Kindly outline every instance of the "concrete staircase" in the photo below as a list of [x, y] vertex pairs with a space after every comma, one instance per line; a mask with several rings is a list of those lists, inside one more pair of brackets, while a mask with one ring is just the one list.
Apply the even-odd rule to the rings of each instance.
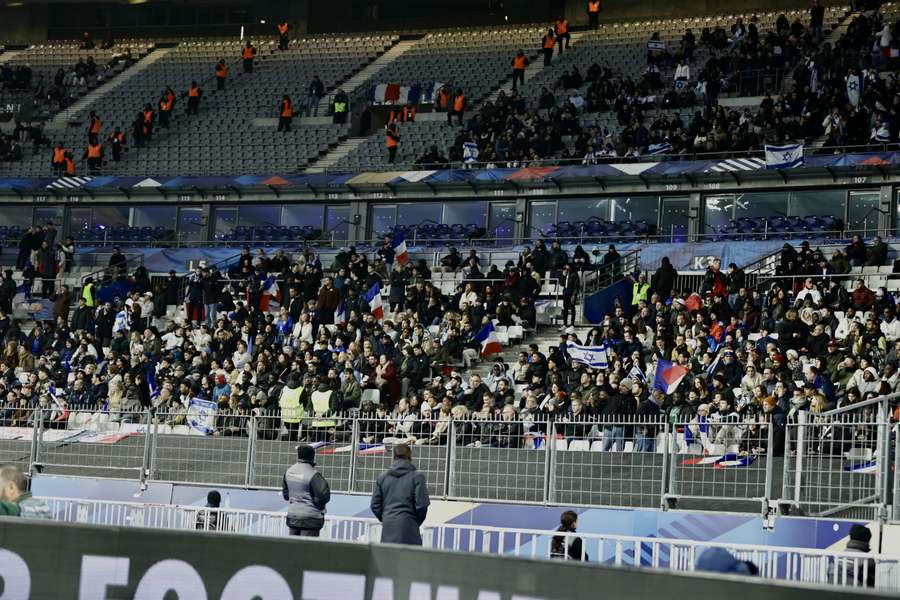
[[[539, 54], [526, 68], [524, 77], [526, 87], [528, 82], [544, 69], [543, 55]], [[508, 96], [512, 91], [512, 79], [510, 76], [509, 80], [500, 86], [485, 99], [484, 102], [490, 101], [492, 103], [496, 101], [501, 91]], [[570, 47], [576, 47], [578, 42], [588, 34], [588, 32], [571, 32]]]
[[169, 48], [157, 48], [116, 76], [96, 88], [55, 116], [46, 126], [46, 130], [62, 130], [66, 128], [70, 120], [76, 115], [92, 106], [99, 98], [140, 74], [146, 69], [166, 56], [173, 49]]
[[334, 167], [337, 163], [351, 152], [362, 144], [366, 142], [367, 137], [350, 137], [339, 144], [325, 155], [314, 162], [304, 170], [308, 173], [319, 173], [324, 172], [327, 168]]
[[[407, 52], [416, 45], [419, 39], [400, 41], [383, 54], [357, 73], [337, 86], [335, 87], [344, 91], [349, 97], [353, 97], [353, 92], [368, 81], [374, 78], [383, 69], [392, 62]], [[331, 95], [328, 94], [320, 100], [318, 107], [318, 115], [326, 115], [330, 107]]]

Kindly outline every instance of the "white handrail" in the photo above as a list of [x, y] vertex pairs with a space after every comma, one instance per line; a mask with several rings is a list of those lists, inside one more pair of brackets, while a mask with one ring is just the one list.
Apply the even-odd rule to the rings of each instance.
[[[562, 533], [547, 530], [462, 524], [438, 524], [422, 526], [423, 545], [430, 548], [528, 558], [568, 558], [569, 545], [577, 538], [581, 538], [581, 557], [612, 566], [650, 568], [681, 572], [695, 570], [697, 558], [708, 548], [723, 548], [741, 560], [750, 561], [757, 567], [761, 578], [814, 584], [858, 587], [865, 584], [871, 569], [875, 568], [875, 588], [900, 592], [900, 556], [816, 549], [591, 533]], [[133, 526], [167, 529], [216, 531], [283, 538], [289, 534], [285, 521], [286, 512], [188, 506], [66, 498], [45, 498], [57, 520], [102, 525]], [[326, 515], [322, 539], [375, 544], [380, 540], [381, 525], [375, 518]], [[562, 537], [562, 556], [553, 556], [552, 539]], [[216, 512], [215, 521], [209, 518]]]

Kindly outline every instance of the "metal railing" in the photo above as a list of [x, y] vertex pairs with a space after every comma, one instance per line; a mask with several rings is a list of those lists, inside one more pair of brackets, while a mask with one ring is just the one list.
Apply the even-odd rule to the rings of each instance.
[[[188, 410], [171, 413], [71, 411], [68, 415], [52, 408], [3, 414], [4, 439], [0, 440], [0, 462], [14, 462], [34, 472], [279, 489], [284, 471], [294, 462], [299, 440], [318, 445], [317, 465], [336, 492], [369, 494], [377, 476], [391, 464], [391, 445], [401, 442], [413, 445], [415, 460], [434, 497], [480, 501], [531, 502], [587, 506], [671, 508], [686, 500], [716, 510], [741, 510], [769, 515], [777, 508], [817, 515], [887, 518], [893, 474], [887, 407], [900, 393], [826, 413], [793, 419], [785, 426], [771, 426], [766, 419], [674, 422], [634, 417], [597, 419], [561, 413], [547, 420], [526, 418], [527, 411], [513, 420], [499, 419], [482, 409], [465, 418], [324, 414], [283, 415], [280, 411], [222, 412], [205, 416], [202, 424]], [[871, 438], [853, 437], [837, 446], [832, 432], [862, 429], [873, 432]], [[380, 390], [365, 389], [364, 400], [378, 402]], [[855, 416], [875, 406], [879, 420]], [[548, 399], [544, 407], [551, 415], [560, 409]], [[821, 450], [826, 442], [837, 451], [829, 455]], [[469, 405], [480, 405], [480, 400], [464, 397]]]
[[[507, 528], [462, 524], [426, 524], [421, 527], [424, 548], [535, 559], [575, 560], [618, 567], [649, 568], [680, 572], [695, 571], [698, 558], [709, 548], [725, 549], [739, 560], [752, 562], [762, 579], [832, 586], [865, 587], [871, 576], [876, 590], [900, 591], [900, 557], [865, 553], [649, 537], [551, 531], [522, 528]], [[272, 537], [286, 537], [289, 533], [285, 521], [285, 512], [61, 498], [45, 498], [56, 520], [87, 524], [232, 533]], [[327, 515], [320, 539], [362, 543], [379, 543], [382, 526], [376, 519]]]

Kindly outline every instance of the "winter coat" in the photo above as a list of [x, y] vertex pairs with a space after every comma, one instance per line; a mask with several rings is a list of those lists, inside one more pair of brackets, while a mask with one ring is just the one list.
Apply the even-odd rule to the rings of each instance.
[[397, 459], [392, 466], [376, 480], [371, 500], [371, 509], [376, 518], [383, 523], [381, 542], [412, 545], [423, 545], [419, 528], [425, 520], [430, 502], [425, 477], [417, 471], [415, 466], [408, 461]]

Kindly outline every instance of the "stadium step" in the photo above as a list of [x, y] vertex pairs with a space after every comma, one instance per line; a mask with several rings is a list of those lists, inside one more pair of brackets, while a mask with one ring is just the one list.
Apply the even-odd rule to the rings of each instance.
[[62, 130], [68, 127], [70, 119], [92, 106], [99, 98], [122, 85], [136, 76], [171, 52], [172, 48], [156, 48], [129, 68], [100, 86], [96, 88], [79, 100], [55, 116], [46, 127], [47, 130]]
[[[539, 54], [538, 56], [532, 59], [530, 63], [526, 68], [524, 76], [525, 85], [539, 73], [543, 71], [544, 67], [543, 56]], [[512, 92], [512, 79], [510, 76], [506, 81], [490, 94], [484, 101], [495, 102], [501, 91], [508, 95]], [[578, 41], [587, 35], [589, 32], [571, 32], [570, 46], [577, 46]]]
[[[353, 97], [353, 92], [368, 81], [374, 79], [381, 70], [415, 46], [418, 40], [405, 40], [397, 43], [387, 51], [348, 79], [336, 86], [336, 89], [342, 89], [349, 97]], [[317, 114], [324, 115], [328, 114], [332, 95], [326, 94], [320, 101]]]
[[351, 137], [341, 143], [318, 160], [313, 162], [311, 166], [305, 169], [305, 172], [309, 173], [324, 172], [327, 168], [332, 167], [351, 152], [362, 144], [366, 142], [367, 137]]
[[0, 65], [6, 64], [8, 62], [18, 57], [24, 51], [4, 51], [0, 56]]

